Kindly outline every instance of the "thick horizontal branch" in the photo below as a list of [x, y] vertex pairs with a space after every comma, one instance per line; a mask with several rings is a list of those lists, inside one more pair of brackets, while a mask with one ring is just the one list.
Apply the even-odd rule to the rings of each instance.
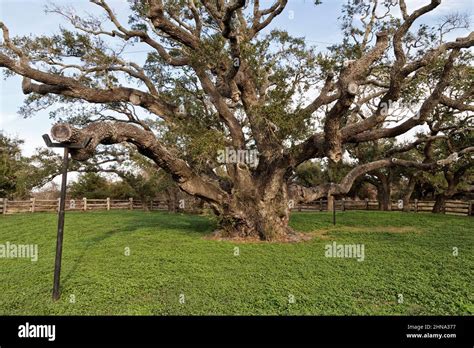
[[458, 161], [461, 156], [468, 155], [474, 151], [474, 147], [468, 147], [458, 152], [452, 154], [444, 159], [429, 163], [424, 163], [393, 158], [388, 158], [360, 165], [351, 170], [341, 181], [340, 183], [329, 183], [317, 186], [318, 187], [306, 187], [299, 185], [291, 185], [290, 187], [292, 198], [299, 202], [310, 202], [329, 195], [343, 195], [349, 192], [355, 180], [362, 175], [375, 170], [388, 167], [397, 166], [408, 168], [413, 168], [424, 171], [429, 171], [450, 165]]
[[[107, 89], [92, 88], [84, 85], [73, 78], [46, 72], [33, 68], [23, 61], [18, 61], [10, 58], [4, 54], [0, 52], [0, 66], [8, 69], [24, 77], [22, 86], [24, 94], [35, 93], [42, 95], [55, 94], [80, 99], [93, 103], [102, 103], [125, 102], [140, 106], [157, 115], [165, 119], [171, 119], [177, 110], [175, 106], [165, 103], [155, 96], [137, 89], [125, 87], [115, 87]], [[40, 84], [32, 82], [32, 80], [40, 82]]]
[[64, 142], [72, 141], [80, 142], [89, 137], [93, 138], [85, 149], [71, 150], [71, 157], [79, 161], [84, 161], [95, 155], [96, 148], [99, 144], [108, 145], [127, 142], [135, 145], [140, 153], [154, 161], [157, 165], [171, 175], [173, 179], [178, 185], [182, 189], [186, 192], [204, 199], [210, 203], [215, 205], [216, 210], [224, 204], [227, 198], [227, 193], [221, 190], [217, 184], [202, 179], [198, 174], [193, 171], [185, 161], [179, 158], [164, 146], [151, 131], [147, 131], [130, 124], [120, 124], [105, 122], [93, 123], [81, 129], [73, 127], [67, 124], [60, 125], [70, 130], [62, 133], [70, 135], [60, 139]]
[[[440, 103], [453, 109], [460, 111], [474, 111], [474, 104], [469, 104], [463, 103], [463, 100], [453, 99], [450, 98], [443, 95], [440, 98]], [[474, 88], [471, 88], [471, 93], [468, 97], [472, 100]]]

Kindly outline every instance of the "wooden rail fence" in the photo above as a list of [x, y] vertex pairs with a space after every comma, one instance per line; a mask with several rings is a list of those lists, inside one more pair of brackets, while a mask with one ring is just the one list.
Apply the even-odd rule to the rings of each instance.
[[[127, 200], [116, 200], [108, 198], [104, 199], [91, 199], [84, 198], [80, 199], [70, 199], [66, 201], [66, 211], [118, 210], [168, 210], [168, 202], [161, 200], [154, 200], [145, 203], [131, 198]], [[4, 198], [0, 198], [0, 214], [7, 214], [31, 212], [45, 212], [58, 211], [59, 207], [59, 199], [53, 200], [41, 200], [33, 198], [29, 200], [8, 200]], [[351, 210], [379, 210], [379, 202], [374, 200], [334, 200], [336, 209], [340, 211]], [[445, 202], [445, 214], [473, 216], [473, 201], [457, 201], [451, 200]], [[300, 204], [291, 207], [293, 211], [327, 211], [328, 204], [326, 200], [321, 199], [310, 203]], [[409, 202], [409, 207], [405, 210], [413, 212], [431, 212], [435, 202], [433, 201], [421, 201], [415, 200]], [[187, 211], [195, 210], [194, 201], [180, 200], [180, 210]], [[402, 211], [403, 207], [400, 201], [392, 201], [391, 208], [392, 211]]]
[[[127, 200], [116, 200], [108, 198], [104, 199], [91, 199], [83, 198], [81, 199], [70, 199], [66, 201], [66, 211], [81, 211], [104, 210], [129, 210], [146, 209], [141, 201], [134, 200], [131, 198]], [[44, 212], [59, 211], [59, 199], [51, 200], [40, 200], [33, 198], [29, 200], [8, 200], [0, 197], [0, 214], [7, 214], [31, 212]], [[168, 208], [167, 202], [154, 200], [147, 203], [148, 210], [167, 210]]]
[[[361, 200], [357, 201], [353, 200], [346, 200], [335, 200], [335, 208], [340, 211], [351, 210], [380, 210], [380, 206], [378, 200]], [[473, 216], [473, 201], [460, 201], [450, 200], [445, 202], [445, 213], [452, 215], [462, 215]], [[431, 201], [425, 200], [421, 201], [415, 199], [415, 200], [409, 202], [408, 207], [404, 210], [412, 212], [431, 212], [436, 201]], [[321, 200], [323, 199], [303, 204], [298, 204], [292, 209], [299, 211], [326, 211], [328, 207], [327, 200]], [[391, 201], [391, 211], [403, 211], [403, 204], [399, 201]]]

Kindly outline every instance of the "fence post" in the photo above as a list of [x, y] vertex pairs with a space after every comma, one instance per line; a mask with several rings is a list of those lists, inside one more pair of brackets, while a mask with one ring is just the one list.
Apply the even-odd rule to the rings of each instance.
[[365, 200], [365, 209], [368, 210], [369, 210], [369, 200], [367, 197]]
[[110, 211], [110, 199], [108, 196], [106, 199], [107, 209], [107, 211]]
[[8, 200], [9, 199], [5, 198], [3, 200], [3, 214], [6, 214], [7, 212], [7, 206]]
[[31, 212], [34, 213], [35, 211], [35, 203], [36, 199], [34, 197], [30, 199], [31, 201]]
[[129, 209], [132, 210], [133, 210], [133, 198], [129, 198]]
[[345, 198], [342, 198], [341, 206], [342, 205], [341, 207], [343, 212], [344, 210], [345, 212]]
[[414, 201], [414, 212], [417, 213], [418, 209], [418, 201], [416, 198]]
[[473, 214], [473, 208], [472, 210], [473, 202], [471, 201], [469, 201], [468, 210], [468, 216], [472, 216]]
[[83, 199], [83, 210], [86, 211], [87, 211], [87, 199], [85, 196]]
[[57, 201], [57, 211], [59, 214], [60, 208], [61, 198], [58, 198]]
[[150, 202], [150, 211], [154, 210], [153, 209], [153, 198]]
[[322, 211], [323, 209], [323, 205], [322, 198], [320, 198], [319, 201], [319, 210]]

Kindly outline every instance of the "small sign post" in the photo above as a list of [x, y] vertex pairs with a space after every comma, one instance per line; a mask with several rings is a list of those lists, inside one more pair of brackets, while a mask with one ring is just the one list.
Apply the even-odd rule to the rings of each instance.
[[59, 210], [58, 215], [58, 225], [56, 246], [56, 250], [54, 274], [52, 298], [55, 301], [60, 298], [60, 277], [62, 253], [63, 239], [64, 232], [65, 210], [67, 176], [69, 157], [69, 149], [78, 149], [85, 148], [90, 142], [91, 138], [87, 138], [83, 143], [53, 143], [48, 134], [44, 134], [43, 139], [48, 147], [60, 147], [64, 148], [62, 171], [62, 179]]

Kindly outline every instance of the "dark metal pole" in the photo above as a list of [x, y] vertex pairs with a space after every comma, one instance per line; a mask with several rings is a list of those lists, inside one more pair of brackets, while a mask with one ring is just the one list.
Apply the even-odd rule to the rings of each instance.
[[336, 206], [337, 202], [335, 198], [333, 196], [333, 225], [336, 225]]
[[52, 296], [53, 300], [58, 300], [60, 296], [60, 277], [62, 253], [63, 239], [64, 230], [65, 210], [67, 176], [69, 156], [69, 149], [82, 149], [88, 146], [92, 138], [88, 137], [81, 143], [53, 143], [47, 133], [42, 136], [47, 147], [60, 147], [64, 148], [64, 152], [62, 174], [62, 178], [61, 193], [58, 216], [58, 225], [56, 250], [53, 291]]
[[64, 229], [65, 211], [66, 191], [67, 179], [68, 163], [69, 151], [68, 147], [64, 147], [64, 153], [62, 173], [62, 179], [61, 190], [60, 203], [58, 217], [58, 228], [57, 233], [56, 254], [55, 260], [54, 279], [53, 292], [52, 296], [55, 301], [59, 299], [60, 295], [60, 278], [61, 266], [62, 252]]

